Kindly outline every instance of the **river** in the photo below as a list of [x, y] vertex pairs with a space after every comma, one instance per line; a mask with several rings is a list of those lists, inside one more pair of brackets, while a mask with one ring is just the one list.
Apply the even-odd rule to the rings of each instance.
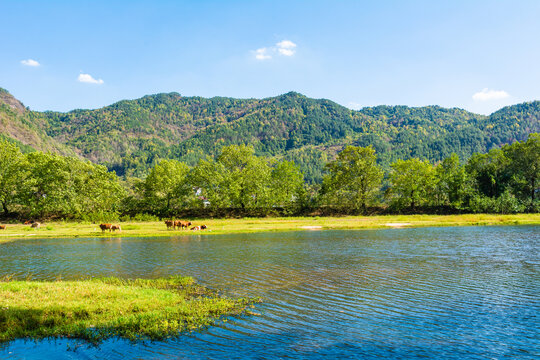
[[187, 334], [169, 341], [136, 343], [114, 339], [95, 347], [74, 340], [16, 341], [0, 346], [0, 359], [229, 359], [306, 358], [367, 359], [372, 358], [505, 359], [537, 359], [540, 355], [540, 283], [540, 226], [494, 226], [340, 231], [307, 231], [246, 234], [181, 236], [166, 238], [95, 238], [22, 240], [0, 244], [0, 275], [10, 274], [19, 279], [74, 279], [107, 276], [156, 278], [174, 274], [191, 275], [207, 286], [221, 289], [230, 296], [260, 296], [264, 301], [253, 310], [261, 315], [229, 319], [199, 333]]

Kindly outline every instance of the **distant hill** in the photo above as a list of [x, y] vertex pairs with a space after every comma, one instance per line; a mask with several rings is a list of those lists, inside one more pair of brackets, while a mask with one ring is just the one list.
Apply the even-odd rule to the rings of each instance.
[[0, 138], [4, 138], [14, 142], [25, 152], [36, 150], [57, 152], [66, 155], [73, 155], [74, 153], [72, 149], [50, 137], [45, 130], [48, 126], [48, 122], [42, 113], [29, 111], [23, 104], [4, 89], [0, 88]]
[[243, 143], [253, 145], [258, 154], [293, 160], [301, 166], [309, 182], [320, 180], [324, 164], [346, 145], [374, 146], [384, 167], [398, 158], [418, 157], [438, 161], [454, 152], [464, 159], [476, 152], [483, 152], [503, 144], [526, 139], [531, 132], [540, 132], [540, 102], [536, 101], [503, 108], [489, 116], [478, 115], [461, 109], [432, 106], [413, 108], [405, 106], [377, 106], [354, 111], [326, 99], [312, 99], [294, 92], [265, 99], [249, 99], [184, 97], [177, 93], [151, 95], [135, 100], [126, 100], [95, 110], [74, 110], [66, 113], [30, 111], [6, 91], [0, 90], [0, 134], [17, 142], [22, 147], [77, 155], [105, 165], [121, 174], [141, 176], [160, 158], [174, 158], [193, 164], [203, 157], [216, 154], [222, 146]]

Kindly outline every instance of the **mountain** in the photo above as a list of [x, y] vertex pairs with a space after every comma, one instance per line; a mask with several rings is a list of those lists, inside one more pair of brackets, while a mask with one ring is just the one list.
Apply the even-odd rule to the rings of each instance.
[[47, 120], [38, 112], [33, 112], [28, 109], [18, 100], [5, 90], [0, 87], [0, 137], [14, 142], [25, 152], [36, 150], [57, 152], [66, 155], [73, 155], [74, 153], [72, 149], [50, 137], [45, 130], [47, 127]]
[[106, 165], [120, 174], [141, 176], [160, 158], [175, 158], [193, 164], [203, 157], [216, 154], [223, 145], [243, 143], [251, 144], [260, 155], [294, 160], [301, 166], [309, 182], [316, 182], [320, 179], [325, 163], [346, 145], [375, 146], [382, 166], [386, 166], [398, 158], [418, 157], [438, 161], [454, 152], [464, 159], [476, 152], [483, 152], [503, 144], [526, 139], [529, 133], [540, 132], [540, 101], [506, 107], [487, 117], [456, 108], [391, 106], [366, 107], [356, 112], [326, 99], [312, 99], [295, 92], [264, 99], [251, 99], [184, 97], [177, 93], [151, 95], [135, 100], [125, 100], [96, 110], [74, 110], [66, 113], [30, 111], [3, 89], [0, 93], [0, 135], [14, 140], [22, 147], [77, 155]]

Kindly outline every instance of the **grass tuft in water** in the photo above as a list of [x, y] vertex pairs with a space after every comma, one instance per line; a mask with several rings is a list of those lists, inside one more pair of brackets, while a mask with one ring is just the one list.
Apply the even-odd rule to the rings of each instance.
[[259, 299], [231, 299], [220, 296], [217, 292], [196, 284], [193, 278], [176, 276], [171, 278], [126, 280], [117, 278], [106, 278], [77, 281], [12, 281], [7, 278], [0, 282], [0, 343], [23, 338], [36, 339], [62, 337], [82, 339], [94, 343], [113, 337], [119, 337], [131, 340], [160, 340], [177, 336], [181, 333], [198, 330], [213, 324], [220, 317], [234, 315], [249, 314], [247, 308]]

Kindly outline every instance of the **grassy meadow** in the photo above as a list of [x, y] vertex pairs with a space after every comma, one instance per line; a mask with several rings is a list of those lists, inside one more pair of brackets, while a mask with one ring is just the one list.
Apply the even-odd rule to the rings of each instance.
[[81, 237], [142, 237], [211, 234], [245, 233], [269, 231], [320, 230], [366, 229], [414, 227], [445, 226], [496, 225], [509, 225], [540, 224], [540, 214], [497, 215], [493, 214], [466, 214], [464, 215], [400, 215], [366, 216], [322, 217], [279, 217], [228, 219], [191, 219], [193, 226], [205, 224], [209, 229], [200, 231], [166, 229], [164, 222], [121, 222], [122, 231], [112, 232], [102, 232], [98, 224], [86, 222], [67, 222], [60, 221], [47, 223], [43, 223], [41, 229], [35, 229], [23, 224], [6, 224], [6, 230], [0, 230], [0, 242], [10, 240], [14, 238]]
[[114, 278], [92, 279], [80, 281], [14, 281], [6, 280], [0, 281], [0, 343], [22, 338], [40, 339], [45, 338], [63, 337], [83, 339], [95, 343], [111, 337], [119, 337], [131, 340], [158, 340], [177, 336], [181, 333], [200, 329], [212, 324], [222, 316], [250, 314], [249, 309], [257, 299], [231, 299], [219, 296], [216, 292], [197, 284], [189, 277], [170, 277], [172, 278], [125, 280]]

